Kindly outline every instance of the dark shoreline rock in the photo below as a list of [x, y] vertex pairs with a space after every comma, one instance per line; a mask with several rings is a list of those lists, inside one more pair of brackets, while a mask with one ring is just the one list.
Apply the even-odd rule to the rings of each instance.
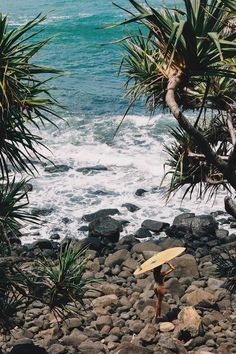
[[114, 208], [112, 209], [103, 209], [99, 210], [96, 212], [90, 214], [86, 214], [82, 216], [82, 218], [84, 221], [91, 222], [98, 218], [105, 217], [113, 215], [120, 214], [119, 210]]

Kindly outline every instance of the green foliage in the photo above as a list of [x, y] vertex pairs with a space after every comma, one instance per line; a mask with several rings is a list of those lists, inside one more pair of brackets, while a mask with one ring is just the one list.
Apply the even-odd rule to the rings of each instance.
[[43, 146], [41, 138], [30, 131], [29, 124], [39, 128], [40, 124], [44, 124], [48, 122], [54, 124], [53, 118], [58, 116], [54, 109], [59, 107], [59, 103], [51, 96], [48, 81], [54, 77], [44, 78], [44, 75], [53, 74], [59, 74], [58, 70], [37, 65], [31, 62], [40, 49], [47, 44], [50, 38], [42, 41], [37, 41], [37, 35], [43, 31], [43, 29], [35, 30], [35, 27], [43, 22], [46, 17], [38, 16], [24, 25], [9, 31], [7, 17], [0, 15], [0, 170], [3, 177], [8, 177], [9, 169], [8, 165], [11, 164], [14, 170], [29, 173], [33, 173], [36, 169], [33, 159], [39, 159], [43, 158], [42, 154], [37, 150], [37, 146]]
[[217, 267], [216, 273], [218, 276], [227, 278], [225, 285], [226, 289], [232, 294], [236, 292], [236, 252], [229, 251], [225, 249], [223, 255], [217, 255], [213, 260]]
[[87, 248], [83, 247], [75, 251], [72, 246], [68, 243], [65, 248], [61, 247], [58, 259], [55, 261], [45, 258], [41, 261], [37, 261], [34, 271], [37, 280], [44, 284], [46, 290], [44, 295], [47, 303], [55, 314], [63, 318], [68, 313], [73, 312], [77, 314], [80, 313], [80, 307], [78, 305], [84, 306], [84, 300], [86, 297], [88, 292], [95, 291], [92, 286], [94, 284], [100, 281], [92, 278], [87, 278], [83, 276], [86, 270], [86, 265], [88, 260], [85, 255]]

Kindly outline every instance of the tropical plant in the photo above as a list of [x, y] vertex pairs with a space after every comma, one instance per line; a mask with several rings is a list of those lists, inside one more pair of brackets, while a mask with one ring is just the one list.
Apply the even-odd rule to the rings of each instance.
[[226, 278], [225, 286], [228, 291], [232, 294], [236, 292], [236, 254], [235, 250], [234, 252], [228, 250], [224, 250], [223, 254], [218, 255], [214, 257], [213, 261], [217, 266], [216, 273], [218, 276]]
[[[236, 71], [236, 27], [235, 22], [236, 4], [230, 0], [184, 0], [182, 9], [163, 7], [157, 10], [147, 4], [144, 5], [134, 0], [129, 0], [134, 9], [122, 9], [130, 16], [127, 20], [107, 27], [134, 24], [138, 25], [138, 31], [120, 41], [125, 51], [121, 64], [120, 70], [127, 78], [125, 86], [127, 90], [126, 96], [130, 98], [130, 104], [127, 111], [137, 99], [145, 98], [146, 105], [152, 114], [157, 108], [169, 109], [180, 127], [171, 131], [175, 141], [171, 148], [167, 149], [170, 157], [168, 162], [172, 176], [169, 190], [170, 194], [185, 184], [191, 185], [187, 189], [191, 194], [194, 188], [200, 184], [198, 191], [201, 197], [206, 191], [210, 190], [210, 196], [214, 196], [219, 186], [236, 189], [236, 132], [235, 101], [236, 93], [235, 89]], [[188, 115], [189, 109], [193, 110], [195, 114]], [[187, 110], [188, 116], [183, 112]]]
[[84, 302], [85, 298], [88, 298], [88, 294], [96, 290], [91, 286], [94, 284], [99, 282], [100, 280], [88, 277], [84, 277], [88, 260], [85, 255], [87, 247], [82, 247], [76, 251], [72, 246], [69, 242], [65, 247], [61, 246], [58, 259], [54, 261], [44, 257], [42, 261], [37, 261], [34, 270], [35, 280], [45, 285], [44, 294], [44, 300], [55, 314], [61, 318], [65, 318], [66, 314], [70, 313], [81, 314], [81, 305], [83, 308], [85, 304]]
[[60, 74], [59, 70], [54, 69], [41, 66], [31, 62], [34, 57], [42, 47], [46, 45], [50, 39], [38, 41], [35, 39], [45, 28], [35, 29], [35, 27], [42, 23], [46, 18], [40, 15], [22, 26], [9, 30], [7, 18], [0, 14], [0, 122], [0, 170], [3, 177], [8, 177], [9, 173], [9, 163], [15, 171], [25, 172], [31, 174], [37, 170], [34, 163], [35, 158], [41, 160], [43, 156], [37, 147], [43, 146], [41, 137], [34, 134], [30, 129], [29, 124], [38, 128], [48, 122], [55, 125], [53, 118], [59, 116], [54, 109], [60, 106], [57, 102], [51, 95], [48, 83], [53, 77], [45, 78], [44, 75], [53, 74]]

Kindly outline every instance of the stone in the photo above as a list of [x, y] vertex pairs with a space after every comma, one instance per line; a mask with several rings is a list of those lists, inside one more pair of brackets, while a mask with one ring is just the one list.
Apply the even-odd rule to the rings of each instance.
[[66, 350], [64, 346], [60, 344], [56, 343], [57, 344], [53, 344], [48, 350], [48, 353], [51, 354], [62, 354], [66, 353]]
[[55, 210], [52, 208], [32, 208], [31, 210], [31, 214], [34, 216], [47, 216], [51, 214], [53, 214], [51, 213]]
[[125, 341], [118, 346], [114, 352], [113, 350], [113, 354], [153, 354], [153, 351], [149, 349], [144, 347], [138, 346], [130, 342], [127, 342]]
[[197, 305], [203, 307], [209, 308], [214, 306], [216, 302], [216, 298], [210, 293], [202, 289], [197, 289], [192, 292], [185, 295], [186, 297], [186, 303], [191, 306], [193, 306]]
[[100, 342], [96, 341], [94, 342], [90, 340], [88, 340], [80, 344], [78, 348], [81, 353], [90, 354], [100, 354], [98, 353], [104, 352], [104, 345]]
[[132, 258], [130, 258], [126, 259], [123, 263], [122, 266], [128, 268], [133, 271], [137, 268], [139, 264], [136, 260]]
[[141, 209], [137, 206], [131, 203], [125, 203], [121, 205], [123, 206], [122, 207], [128, 208], [127, 209], [128, 211], [133, 212], [140, 210]]
[[103, 165], [94, 165], [96, 166], [91, 166], [81, 167], [76, 169], [77, 172], [82, 172], [83, 174], [87, 174], [91, 172], [95, 172], [106, 171], [109, 169], [105, 166]]
[[98, 297], [92, 301], [92, 303], [93, 307], [97, 307], [102, 308], [113, 305], [117, 305], [118, 303], [118, 297], [116, 295], [112, 294], [110, 295], [105, 295]]
[[160, 324], [160, 331], [163, 332], [170, 332], [174, 330], [175, 326], [173, 323], [169, 322], [163, 322], [161, 323]]
[[44, 168], [45, 172], [54, 173], [60, 173], [70, 171], [68, 170], [72, 168], [70, 166], [61, 164], [62, 165], [55, 165], [47, 166]]
[[197, 277], [199, 276], [198, 267], [197, 263], [195, 259], [192, 255], [188, 254], [184, 254], [183, 256], [177, 257], [173, 260], [171, 262], [175, 268], [175, 269], [170, 275], [170, 276], [179, 278], [188, 277]]
[[149, 323], [141, 330], [142, 331], [138, 334], [138, 338], [148, 343], [152, 342], [155, 338], [157, 334], [157, 331], [155, 326]]
[[132, 253], [141, 253], [141, 254], [145, 251], [155, 251], [156, 253], [160, 251], [161, 250], [159, 246], [156, 244], [152, 242], [144, 242], [142, 243], [138, 243], [133, 246], [131, 250]]
[[53, 249], [53, 244], [50, 240], [46, 239], [39, 239], [39, 240], [32, 242], [34, 243], [28, 244], [26, 245], [29, 250], [35, 250], [33, 249], [38, 248], [42, 250], [47, 249]]
[[152, 237], [152, 236], [151, 232], [147, 229], [143, 227], [139, 228], [135, 233], [135, 237], [140, 238], [148, 238]]
[[210, 290], [214, 291], [218, 290], [223, 287], [223, 286], [225, 282], [225, 281], [215, 278], [209, 278], [207, 282], [207, 285]]
[[94, 220], [102, 217], [103, 218], [107, 216], [115, 215], [116, 214], [120, 214], [119, 210], [117, 209], [102, 209], [98, 211], [90, 214], [86, 214], [82, 216], [82, 219], [88, 222], [90, 222], [94, 221]]
[[171, 278], [166, 281], [166, 286], [168, 293], [170, 293], [174, 299], [175, 298], [177, 297], [179, 298], [183, 296], [185, 291], [185, 288], [180, 283], [178, 279], [176, 278]]
[[130, 255], [129, 251], [124, 249], [125, 250], [119, 250], [114, 253], [109, 255], [105, 260], [105, 266], [112, 268], [113, 267], [116, 265], [121, 265]]
[[82, 322], [82, 320], [78, 317], [74, 318], [70, 318], [65, 321], [65, 325], [67, 328], [67, 329], [71, 330], [75, 328], [79, 328], [81, 326]]
[[82, 332], [76, 328], [70, 333], [72, 334], [63, 337], [60, 341], [62, 345], [69, 346], [76, 346], [80, 345], [80, 343], [87, 339], [87, 336], [84, 335], [83, 332]]
[[107, 216], [105, 217], [101, 217], [90, 222], [89, 227], [89, 236], [92, 237], [96, 237], [109, 238], [110, 243], [111, 242], [118, 242], [119, 240], [121, 228], [121, 224], [116, 220], [110, 217], [111, 216]]
[[142, 188], [140, 188], [136, 190], [135, 195], [140, 196], [142, 196], [148, 191]]
[[184, 334], [189, 340], [191, 337], [195, 337], [199, 335], [200, 328], [201, 322], [201, 318], [197, 312], [193, 307], [184, 307], [180, 312], [178, 315], [178, 319], [179, 321], [176, 327], [177, 337], [181, 340]]
[[168, 223], [166, 223], [149, 219], [145, 219], [141, 225], [141, 226], [155, 233], [159, 233], [160, 232], [164, 229], [170, 226]]
[[111, 316], [107, 315], [103, 316], [99, 316], [95, 322], [95, 325], [98, 330], [101, 330], [103, 326], [110, 326], [112, 325], [112, 321]]

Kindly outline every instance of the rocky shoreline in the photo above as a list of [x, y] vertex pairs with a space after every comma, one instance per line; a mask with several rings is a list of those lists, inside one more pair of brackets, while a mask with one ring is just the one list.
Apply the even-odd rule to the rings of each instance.
[[[83, 217], [88, 223], [88, 236], [84, 241], [73, 240], [73, 247], [80, 247], [82, 242], [89, 245], [87, 271], [83, 275], [103, 280], [96, 287], [99, 292], [89, 294], [90, 298], [86, 299], [85, 311], [81, 308], [82, 316], [70, 318], [65, 322], [58, 323], [47, 307], [39, 301], [34, 301], [28, 308], [17, 311], [16, 326], [8, 336], [0, 335], [0, 346], [3, 352], [8, 352], [18, 345], [32, 346], [31, 353], [33, 354], [33, 344], [45, 348], [49, 354], [83, 353], [146, 354], [196, 353], [200, 354], [215, 353], [236, 353], [236, 295], [231, 296], [224, 288], [225, 279], [216, 277], [214, 259], [226, 249], [236, 249], [236, 236], [221, 227], [230, 223], [233, 229], [235, 221], [219, 213], [197, 216], [192, 213], [187, 213], [177, 216], [172, 225], [153, 220], [145, 220], [135, 235], [120, 237], [120, 233], [126, 222], [114, 220], [115, 208]], [[166, 283], [167, 290], [163, 305], [163, 318], [159, 321], [155, 321], [155, 306], [156, 300], [153, 290], [153, 276], [151, 272], [135, 278], [133, 272], [139, 264], [159, 251], [176, 246], [186, 246], [186, 253], [174, 260], [175, 271], [170, 274]], [[41, 252], [47, 257], [54, 257], [60, 245], [53, 240], [39, 240], [30, 245], [13, 244], [13, 255], [17, 256], [38, 257]], [[153, 233], [165, 236], [158, 239], [152, 237]], [[139, 242], [144, 237], [146, 242]], [[69, 242], [65, 238], [64, 243]]]

